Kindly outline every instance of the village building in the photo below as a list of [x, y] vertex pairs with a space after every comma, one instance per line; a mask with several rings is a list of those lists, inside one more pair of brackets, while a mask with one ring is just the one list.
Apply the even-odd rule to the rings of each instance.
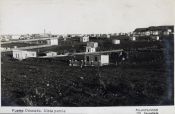
[[98, 43], [96, 42], [87, 42], [86, 51], [86, 52], [90, 53], [88, 52], [92, 53], [90, 52], [96, 52], [96, 48], [98, 47]]
[[12, 34], [11, 39], [16, 40], [21, 38], [21, 35], [13, 35]]
[[146, 36], [147, 33], [148, 35], [147, 30], [149, 29], [145, 28], [138, 28], [134, 30], [133, 34], [135, 37], [142, 36]]
[[27, 34], [23, 34], [25, 35], [21, 35], [19, 39], [32, 39], [31, 35]]
[[113, 39], [112, 42], [114, 44], [120, 44], [120, 40], [116, 39]]
[[96, 48], [94, 47], [86, 47], [86, 52], [90, 53], [88, 52], [92, 53], [90, 52], [96, 52]]
[[50, 56], [48, 57], [52, 56], [56, 56], [57, 54], [57, 52], [49, 51], [50, 52], [46, 52], [46, 56]]
[[112, 36], [109, 34], [107, 34], [107, 38], [110, 38]]
[[98, 46], [98, 42], [87, 42], [87, 47], [97, 48]]
[[132, 41], [136, 41], [136, 37], [134, 36], [132, 36], [131, 39]]
[[158, 36], [152, 36], [151, 38], [154, 40], [160, 40], [160, 37]]
[[19, 50], [14, 49], [13, 52], [13, 58], [20, 60], [21, 60], [32, 57], [37, 57], [37, 55], [35, 51]]
[[109, 55], [94, 54], [93, 54], [88, 54], [90, 55], [85, 55], [85, 57], [84, 62], [85, 66], [102, 66], [110, 64], [109, 63]]
[[84, 37], [80, 37], [80, 42], [89, 42], [89, 36], [82, 36]]
[[0, 35], [0, 40], [3, 42], [10, 41], [12, 38], [12, 36], [10, 35]]
[[57, 52], [49, 51], [47, 52], [45, 52], [45, 56], [49, 56], [50, 57], [58, 55], [57, 54]]
[[79, 55], [73, 56], [73, 57], [69, 59], [69, 66], [82, 66], [80, 67], [87, 66], [97, 66], [112, 65], [117, 65], [121, 63], [121, 62], [126, 60], [128, 57], [127, 58], [127, 53], [126, 53], [121, 50], [121, 51], [114, 50], [112, 51], [107, 51], [92, 53], [87, 53], [83, 55]]
[[134, 30], [133, 35], [133, 36], [137, 37], [148, 36], [159, 36], [160, 37], [161, 36], [173, 34], [174, 30], [174, 27], [172, 26], [150, 26], [152, 27], [144, 28], [138, 28]]
[[58, 45], [58, 38], [54, 38], [47, 40], [47, 44], [50, 45]]
[[164, 32], [163, 34], [165, 35], [169, 35], [172, 34], [172, 29], [168, 29], [165, 31]]

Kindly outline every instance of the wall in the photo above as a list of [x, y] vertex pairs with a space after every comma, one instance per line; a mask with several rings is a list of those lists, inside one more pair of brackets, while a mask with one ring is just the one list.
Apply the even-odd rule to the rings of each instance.
[[95, 48], [98, 47], [98, 43], [96, 42], [88, 42], [87, 45], [87, 47], [91, 47]]
[[46, 53], [46, 56], [56, 56], [57, 54], [57, 52], [50, 52]]
[[110, 64], [109, 63], [109, 55], [102, 55], [100, 56], [101, 58], [100, 57], [101, 61], [100, 64], [101, 62], [101, 66], [106, 65]]
[[49, 39], [51, 40], [47, 40], [47, 44], [50, 45], [58, 45], [58, 39]]
[[114, 44], [120, 44], [120, 40], [117, 40], [115, 39], [111, 42]]
[[96, 52], [96, 48], [88, 47], [86, 47], [86, 52], [89, 52], [87, 53], [92, 52]]
[[100, 65], [101, 66], [110, 64], [109, 63], [109, 55], [85, 55], [85, 65], [90, 66], [96, 66]]
[[[100, 61], [100, 56], [98, 55], [85, 55], [85, 65], [90, 66], [98, 66]], [[88, 60], [88, 58], [89, 58], [89, 59]]]
[[29, 51], [17, 50], [13, 50], [13, 58], [20, 60], [21, 60], [31, 57], [36, 57], [36, 52]]
[[81, 37], [80, 40], [80, 42], [88, 42], [89, 41], [89, 37]]

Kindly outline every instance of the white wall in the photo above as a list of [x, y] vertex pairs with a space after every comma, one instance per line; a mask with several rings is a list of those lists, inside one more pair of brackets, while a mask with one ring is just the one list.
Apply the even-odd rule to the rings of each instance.
[[20, 36], [22, 35], [12, 35], [12, 39], [20, 39]]
[[116, 40], [116, 39], [112, 41], [114, 45], [115, 44], [120, 44], [120, 40]]
[[88, 42], [87, 45], [89, 47], [93, 47], [94, 48], [98, 47], [98, 42]]
[[105, 65], [109, 64], [109, 55], [101, 55], [101, 65]]
[[86, 47], [86, 52], [96, 52], [96, 48], [88, 47]]
[[85, 37], [81, 37], [80, 40], [82, 42], [88, 42], [89, 41], [89, 37], [87, 36], [83, 36]]
[[132, 37], [131, 40], [134, 41], [136, 40], [136, 37]]
[[57, 52], [50, 52], [46, 53], [46, 56], [56, 56], [57, 54]]
[[13, 58], [20, 60], [21, 60], [31, 57], [36, 57], [37, 55], [36, 56], [36, 52], [32, 51], [28, 51], [18, 50], [13, 50]]
[[47, 40], [47, 44], [50, 45], [58, 45], [58, 39], [49, 39], [51, 40]]

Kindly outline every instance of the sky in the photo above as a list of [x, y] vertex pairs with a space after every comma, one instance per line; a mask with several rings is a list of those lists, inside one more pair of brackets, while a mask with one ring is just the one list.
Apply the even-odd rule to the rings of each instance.
[[87, 33], [85, 34], [92, 33], [107, 33], [130, 32], [136, 28], [153, 26], [166, 25], [174, 25], [175, 15], [175, 0], [0, 0], [0, 34], [10, 34], [43, 33], [45, 28], [47, 33], [62, 34], [76, 34]]

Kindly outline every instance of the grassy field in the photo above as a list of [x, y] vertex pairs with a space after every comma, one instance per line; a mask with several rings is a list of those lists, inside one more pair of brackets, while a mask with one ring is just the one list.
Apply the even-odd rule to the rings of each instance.
[[2, 53], [1, 62], [1, 82], [2, 105], [5, 106], [73, 106], [123, 106], [152, 105], [174, 105], [173, 91], [174, 77], [173, 75], [174, 71], [173, 63], [174, 65], [174, 56], [172, 50], [173, 46], [171, 41], [166, 41], [170, 44], [166, 45], [162, 44], [161, 46], [165, 50], [154, 51], [150, 50], [144, 51], [136, 51], [128, 52], [129, 56], [128, 60], [117, 66], [109, 66], [97, 67], [93, 66], [85, 67], [68, 67], [68, 61], [65, 61], [57, 59], [41, 59], [33, 58], [20, 61], [13, 59], [10, 52], [6, 53]]

